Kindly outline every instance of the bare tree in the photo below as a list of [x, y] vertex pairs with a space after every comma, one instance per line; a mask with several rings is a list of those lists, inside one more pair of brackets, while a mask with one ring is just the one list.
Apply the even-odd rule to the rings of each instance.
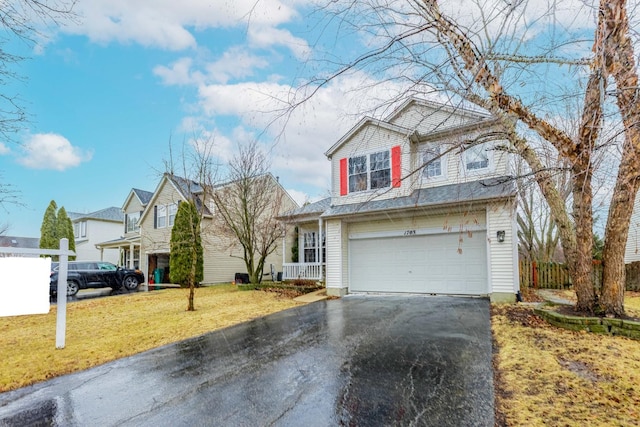
[[284, 224], [275, 218], [285, 210], [284, 200], [285, 194], [276, 179], [269, 173], [266, 157], [260, 150], [256, 142], [240, 147], [238, 153], [228, 164], [228, 182], [214, 187], [212, 194], [216, 209], [216, 216], [220, 221], [220, 231], [243, 247], [243, 257], [251, 283], [261, 283], [266, 257], [275, 251], [285, 232]]
[[[386, 84], [396, 82], [400, 95], [385, 102], [389, 105], [410, 94], [441, 93], [475, 104], [491, 112], [502, 125], [501, 139], [506, 142], [503, 149], [516, 154], [525, 161], [549, 207], [578, 297], [576, 309], [591, 312], [599, 310], [618, 316], [624, 314], [624, 250], [634, 198], [640, 184], [640, 99], [634, 49], [624, 0], [602, 1], [597, 9], [582, 4], [584, 16], [590, 12], [598, 18], [591, 54], [584, 49], [583, 35], [560, 26], [538, 45], [532, 42], [541, 26], [551, 26], [560, 19], [555, 13], [556, 2], [549, 3], [546, 10], [531, 18], [528, 14], [532, 2], [521, 0], [510, 2], [500, 0], [469, 2], [459, 16], [468, 15], [466, 21], [442, 10], [436, 0], [366, 0], [347, 2], [324, 2], [323, 11], [333, 11], [332, 22], [339, 21], [341, 30], [368, 37], [367, 43], [373, 49], [344, 65], [330, 76], [317, 78], [301, 89], [302, 97], [293, 101], [294, 108], [317, 92], [319, 88], [339, 76], [357, 71], [364, 71], [377, 76]], [[613, 103], [607, 86], [615, 82], [615, 104], [622, 119], [625, 140], [606, 229], [604, 254], [605, 268], [602, 294], [598, 296], [592, 282], [593, 208], [592, 180], [596, 166], [593, 155], [603, 147], [602, 134], [603, 122], [613, 120], [609, 114]], [[546, 141], [568, 167], [571, 180], [571, 207], [565, 204], [566, 199], [554, 179], [554, 172], [527, 137], [532, 133]], [[562, 85], [570, 85], [574, 97], [580, 99], [579, 126], [573, 130], [554, 125], [548, 118], [558, 113], [557, 102], [567, 94]], [[559, 75], [573, 74], [557, 82], [550, 78], [550, 69]], [[572, 52], [584, 52], [586, 57], [577, 56]], [[534, 96], [523, 91], [531, 88]], [[371, 83], [365, 89], [371, 91]]]

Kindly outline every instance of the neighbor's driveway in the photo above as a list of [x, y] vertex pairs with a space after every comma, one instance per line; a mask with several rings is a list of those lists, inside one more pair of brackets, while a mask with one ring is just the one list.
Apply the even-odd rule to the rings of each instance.
[[49, 425], [90, 426], [101, 425], [162, 426], [193, 425], [240, 426], [277, 425], [288, 426], [377, 425], [490, 426], [494, 425], [489, 304], [487, 300], [443, 297], [350, 296], [339, 300], [323, 301], [295, 308], [240, 325], [110, 363], [99, 367], [0, 395], [0, 425], [28, 425], [43, 421]]

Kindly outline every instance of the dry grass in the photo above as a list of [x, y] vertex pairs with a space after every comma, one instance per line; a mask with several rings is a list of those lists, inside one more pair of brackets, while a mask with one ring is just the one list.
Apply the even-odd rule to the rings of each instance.
[[87, 368], [180, 340], [198, 335], [292, 307], [300, 304], [276, 294], [258, 291], [239, 291], [230, 284], [196, 289], [195, 312], [186, 312], [187, 300], [187, 291], [183, 289], [172, 289], [68, 303], [66, 349], [55, 350], [56, 307], [52, 306], [50, 314], [0, 318], [0, 346], [2, 353], [0, 360], [0, 392], [10, 390], [57, 376]]
[[[567, 426], [596, 426], [600, 425], [637, 426], [640, 415], [640, 342], [624, 338], [568, 331], [550, 326], [533, 314], [533, 309], [519, 305], [492, 307], [492, 328], [496, 349], [494, 364], [496, 371], [496, 394], [497, 424], [511, 426], [540, 426], [544, 425]], [[640, 298], [627, 296], [625, 304], [630, 312], [640, 305]]]

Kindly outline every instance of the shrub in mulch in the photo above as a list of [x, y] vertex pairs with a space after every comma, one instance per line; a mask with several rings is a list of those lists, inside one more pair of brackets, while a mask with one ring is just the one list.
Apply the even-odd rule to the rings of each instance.
[[295, 279], [295, 280], [278, 283], [273, 282], [269, 282], [258, 284], [240, 284], [237, 286], [239, 290], [260, 290], [268, 292], [274, 292], [279, 294], [283, 297], [292, 298], [312, 292], [324, 288], [324, 286], [315, 281], [306, 279]]

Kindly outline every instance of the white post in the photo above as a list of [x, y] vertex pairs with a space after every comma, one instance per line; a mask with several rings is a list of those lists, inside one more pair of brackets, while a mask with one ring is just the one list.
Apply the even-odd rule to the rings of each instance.
[[318, 254], [317, 261], [319, 264], [320, 273], [319, 274], [320, 278], [319, 279], [321, 282], [323, 279], [323, 270], [322, 266], [323, 262], [323, 251], [322, 247], [323, 231], [323, 220], [320, 216], [319, 221], [319, 225], [318, 230], [319, 228], [318, 237]]
[[64, 238], [60, 240], [60, 247], [59, 264], [57, 290], [57, 309], [56, 332], [56, 349], [62, 349], [65, 347], [66, 325], [66, 313], [67, 291], [67, 279], [68, 257], [68, 238]]

